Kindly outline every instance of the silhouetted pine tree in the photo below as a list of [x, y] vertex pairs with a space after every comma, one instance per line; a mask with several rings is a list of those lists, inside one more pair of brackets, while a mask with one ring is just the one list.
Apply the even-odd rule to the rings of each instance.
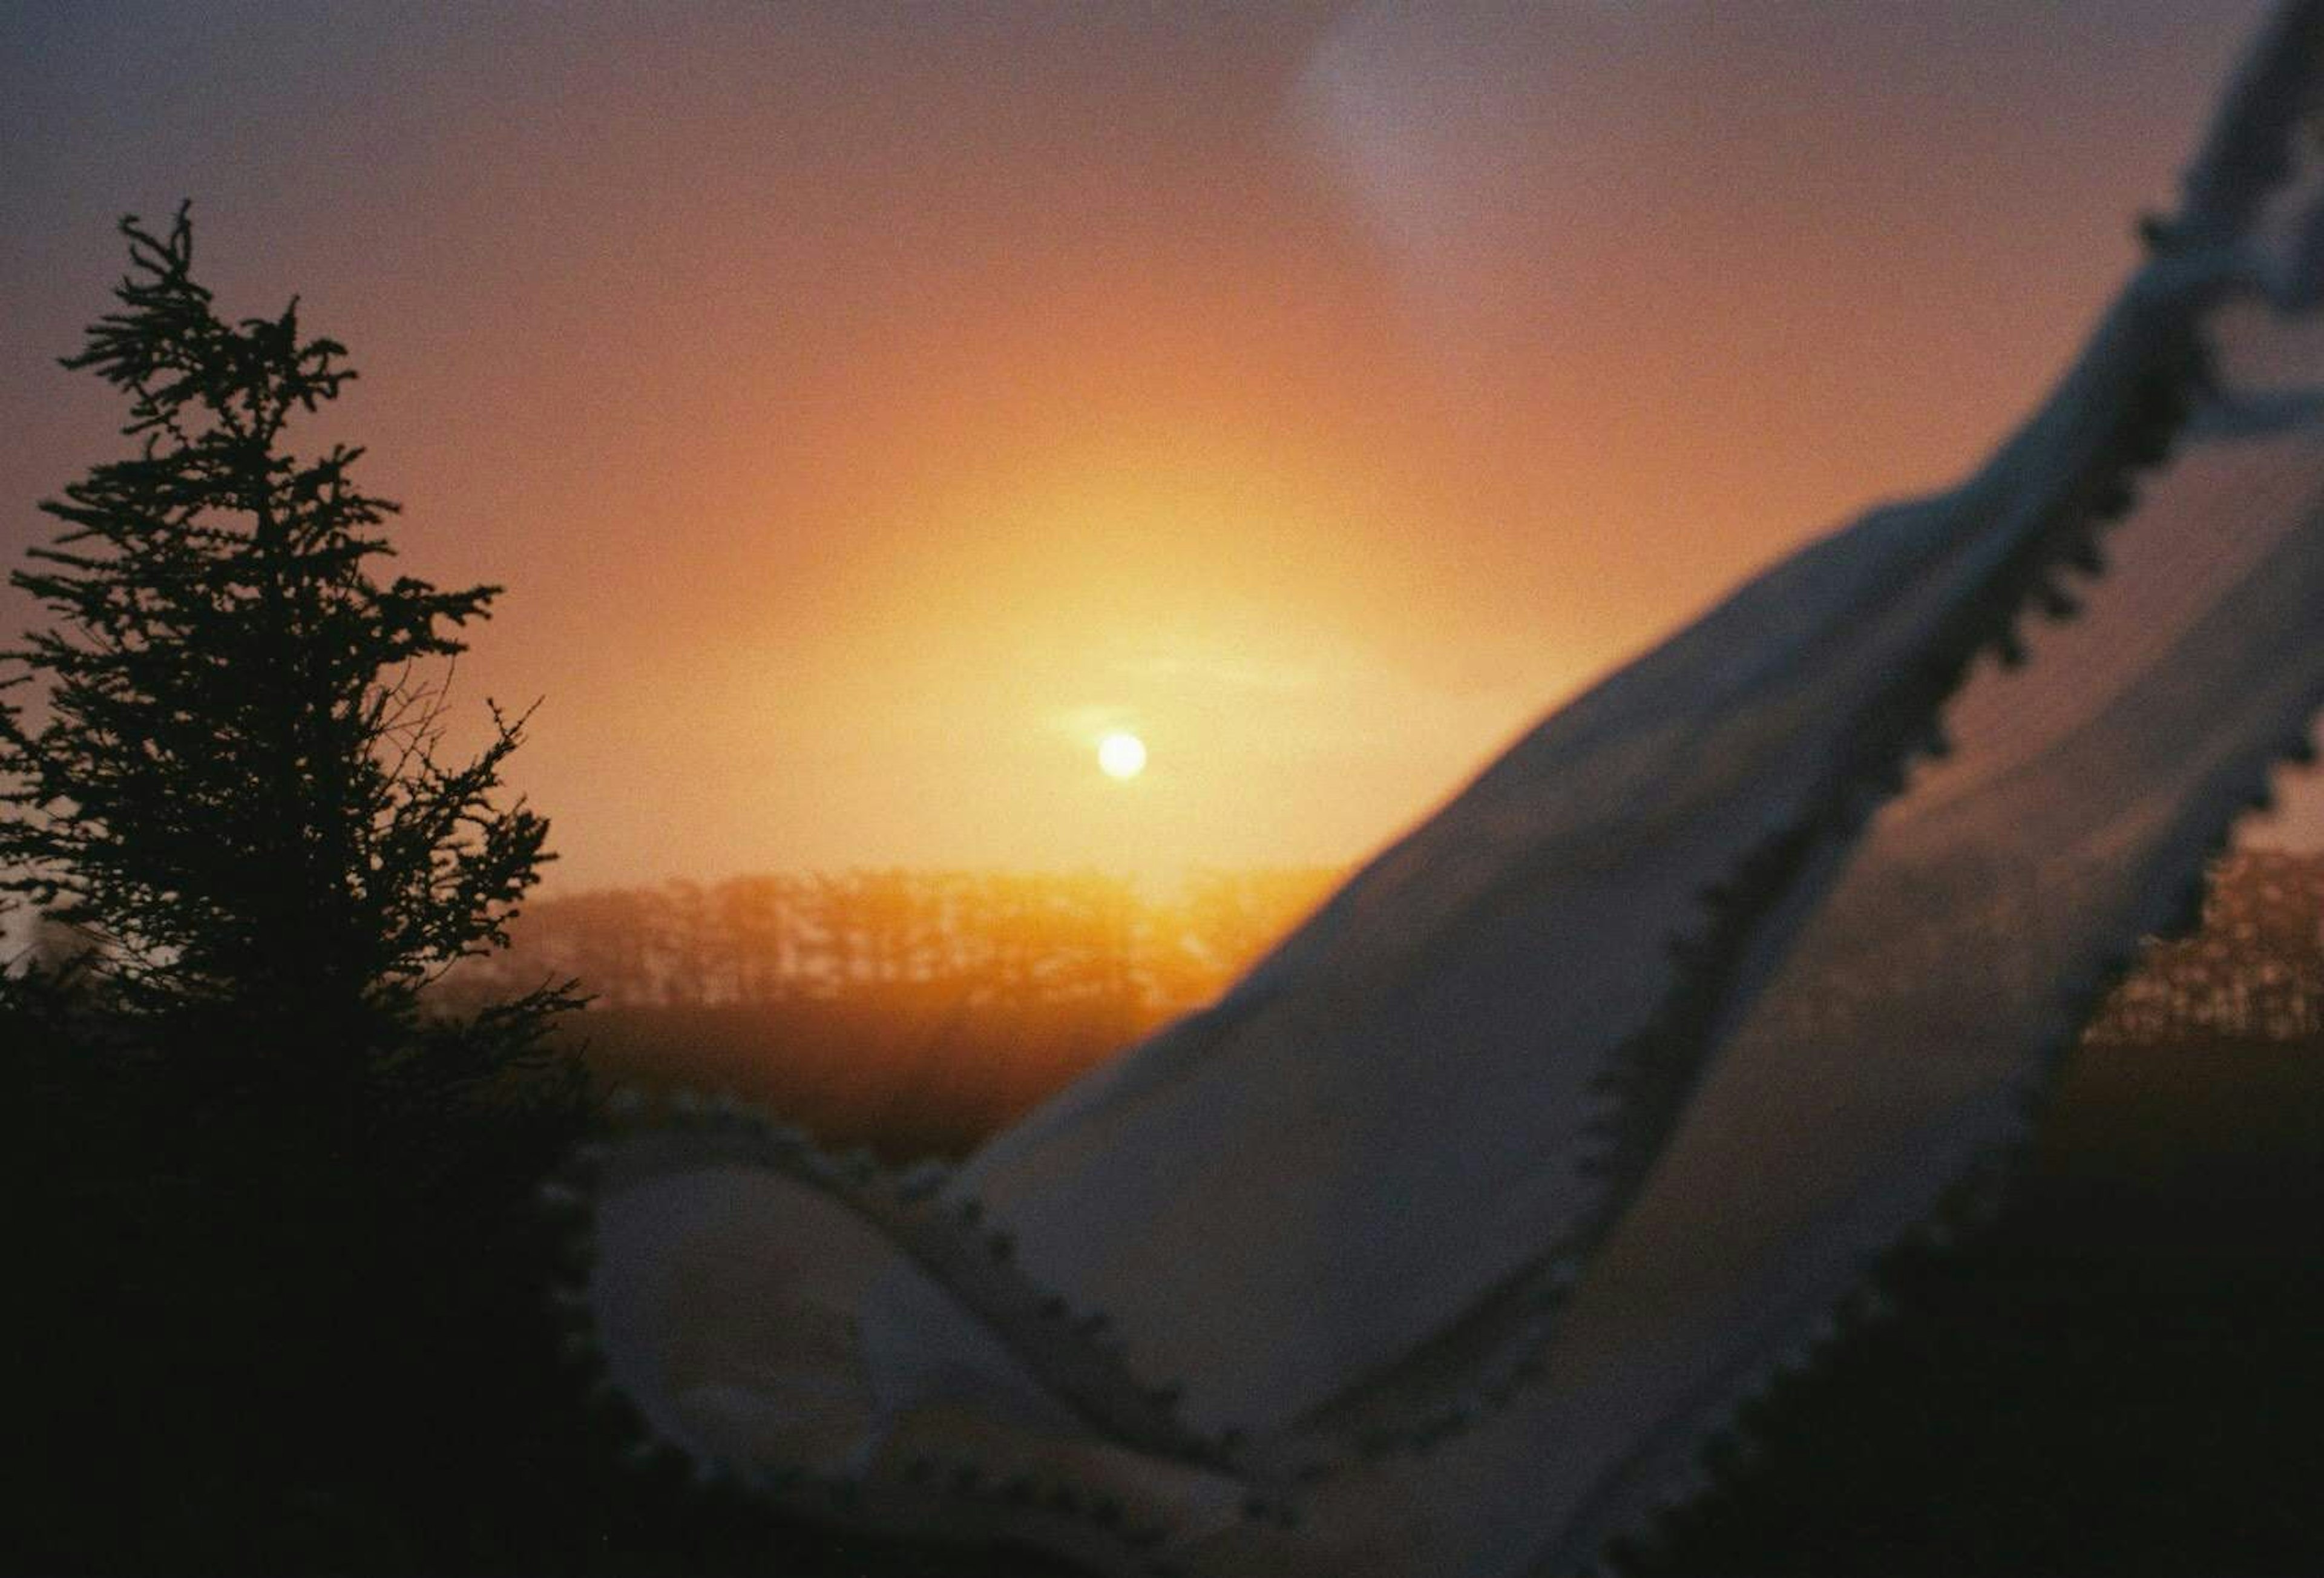
[[543, 817], [497, 800], [523, 721], [494, 712], [479, 753], [447, 753], [445, 674], [498, 592], [380, 574], [391, 504], [355, 484], [355, 448], [297, 456], [286, 436], [353, 378], [337, 342], [302, 335], [295, 301], [277, 318], [225, 320], [193, 276], [192, 233], [183, 208], [164, 235], [124, 219], [131, 267], [69, 368], [90, 370], [126, 395], [133, 454], [96, 466], [42, 508], [65, 528], [14, 580], [51, 621], [12, 653], [32, 705], [0, 710], [0, 886], [96, 944], [73, 981], [22, 978], [0, 990], [0, 1105], [41, 1131], [6, 1196], [52, 1228], [14, 1286], [42, 1336], [16, 1400], [45, 1465], [10, 1522], [34, 1567], [337, 1571], [359, 1548], [388, 1566], [444, 1569], [453, 1547], [417, 1531], [510, 1500], [509, 1465], [554, 1403], [549, 1338], [538, 1317], [547, 1253], [530, 1236], [530, 1189], [585, 1121], [577, 1066], [550, 1057], [542, 1037], [574, 992], [552, 983], [451, 1018], [429, 1010], [422, 987], [455, 960], [493, 949], [545, 858]]
[[[262, 1057], [294, 1055], [323, 1079], [359, 1085], [380, 1053], [408, 1042], [422, 984], [454, 959], [499, 945], [510, 911], [539, 876], [547, 822], [523, 807], [492, 802], [522, 723], [494, 711], [493, 739], [476, 757], [447, 763], [439, 757], [445, 697], [425, 669], [464, 650], [456, 632], [486, 614], [498, 587], [444, 590], [408, 575], [383, 581], [373, 567], [392, 551], [376, 529], [397, 506], [357, 488], [349, 471], [362, 451], [337, 444], [311, 460], [290, 454], [283, 440], [294, 417], [318, 411], [354, 376], [337, 341], [301, 337], [295, 300], [278, 318], [223, 321], [192, 273], [192, 234], [183, 209], [165, 237], [124, 220], [132, 269], [68, 368], [91, 370], [129, 396], [134, 457], [97, 466], [42, 508], [68, 528], [12, 578], [57, 621], [13, 655], [48, 680], [42, 724], [0, 714], [0, 803], [16, 813], [0, 823], [0, 883], [108, 945], [99, 969], [139, 1011], [226, 1015]], [[568, 998], [545, 986], [472, 1026], [496, 1052], [524, 1046]]]

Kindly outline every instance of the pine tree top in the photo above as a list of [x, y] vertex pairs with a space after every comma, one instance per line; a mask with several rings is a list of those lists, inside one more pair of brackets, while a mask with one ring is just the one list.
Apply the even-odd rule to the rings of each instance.
[[303, 458], [287, 442], [296, 421], [329, 403], [355, 375], [338, 341], [302, 334], [296, 298], [277, 316], [227, 321], [195, 276], [192, 226], [183, 207], [163, 235], [125, 217], [130, 268], [67, 368], [93, 373], [126, 395], [134, 456], [97, 465], [40, 507], [63, 527], [12, 579], [51, 621], [5, 653], [44, 704], [42, 722], [0, 705], [0, 886], [106, 942], [108, 970], [126, 993], [147, 1003], [213, 1002], [350, 1035], [367, 1019], [408, 1017], [420, 984], [459, 957], [492, 949], [545, 860], [546, 821], [521, 803], [498, 805], [502, 767], [521, 741], [524, 720], [491, 706], [492, 741], [473, 759], [446, 759], [448, 667], [501, 590], [493, 585], [451, 589], [377, 568], [393, 551], [381, 528], [399, 506], [358, 487], [351, 473], [363, 450], [339, 443]]

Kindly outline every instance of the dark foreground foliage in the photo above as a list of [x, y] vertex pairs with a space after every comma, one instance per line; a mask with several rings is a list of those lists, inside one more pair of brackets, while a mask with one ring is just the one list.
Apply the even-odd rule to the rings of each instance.
[[10, 1246], [9, 1304], [19, 1336], [5, 1368], [13, 1465], [0, 1479], [0, 1573], [787, 1573], [807, 1578], [1036, 1578], [1048, 1568], [1025, 1555], [889, 1547], [774, 1522], [749, 1502], [632, 1466], [623, 1424], [592, 1405], [563, 1359], [547, 1294], [560, 1273], [559, 1249], [535, 1200], [538, 1183], [597, 1121], [570, 1065], [525, 1068], [464, 1100], [370, 1124], [367, 1167], [353, 1170], [300, 1120], [297, 1089], [217, 1079], [234, 1047], [152, 1044], [147, 1030], [37, 981], [0, 980], [0, 1224]]
[[[554, 1082], [499, 1088], [464, 1113], [460, 1144], [406, 1136], [379, 1185], [318, 1172], [291, 1125], [226, 1109], [183, 1069], [17, 991], [0, 1013], [0, 1104], [14, 1305], [36, 1335], [14, 1354], [10, 1417], [23, 1450], [0, 1489], [0, 1570], [64, 1573], [512, 1573], [1023, 1575], [1047, 1570], [1023, 1555], [885, 1548], [770, 1522], [752, 1507], [632, 1469], [617, 1426], [594, 1413], [560, 1364], [544, 1297], [555, 1254], [530, 1202], [534, 1181], [587, 1120]], [[1992, 1232], [1953, 1255], [1902, 1269], [1895, 1319], [1851, 1338], [1756, 1413], [1764, 1449], [1637, 1568], [1664, 1575], [2324, 1572], [2324, 1530], [2308, 1492], [2324, 1468], [2314, 1421], [2324, 1406], [2324, 1264], [2313, 1227], [2324, 1204], [2324, 1047], [2213, 1046], [2085, 1051], [2021, 1190]], [[959, 1149], [976, 1137], [967, 1122], [945, 1134], [922, 1125], [899, 1150]], [[640, 1058], [652, 1026], [630, 1022], [622, 1057]]]
[[1818, 1367], [1782, 1385], [1750, 1414], [1761, 1444], [1757, 1458], [1726, 1470], [1721, 1490], [1676, 1518], [1665, 1548], [1636, 1554], [1626, 1570], [1659, 1578], [1856, 1574], [1920, 1578], [1984, 1574], [2290, 1574], [2324, 1572], [2324, 1522], [2313, 1490], [2324, 1478], [2324, 1044], [2086, 1046], [2070, 1074], [2025, 1176], [1990, 1229], [1951, 1252], [1905, 1260], [1887, 1285], [1895, 1314], [1842, 1340]]

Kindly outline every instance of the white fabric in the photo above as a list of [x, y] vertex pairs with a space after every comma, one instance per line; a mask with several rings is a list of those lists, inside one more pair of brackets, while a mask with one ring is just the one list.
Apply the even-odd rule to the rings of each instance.
[[[972, 1158], [942, 1202], [1006, 1227], [1028, 1284], [1111, 1315], [1133, 1374], [1185, 1387], [1179, 1417], [1196, 1434], [1241, 1433], [1209, 1463], [1112, 1439], [1105, 1407], [1038, 1395], [1075, 1389], [1038, 1333], [975, 1332], [982, 1305], [863, 1232], [823, 1234], [862, 1264], [816, 1279], [854, 1299], [859, 1340], [822, 1390], [779, 1365], [806, 1456], [872, 1468], [942, 1411], [954, 1448], [974, 1452], [980, 1417], [997, 1457], [1061, 1452], [1082, 1431], [1093, 1472], [1167, 1529], [1163, 1548], [1193, 1573], [1492, 1576], [1574, 1570], [1654, 1509], [1750, 1388], [1958, 1183], [2021, 1134], [2026, 1105], [2119, 950], [2158, 925], [2324, 697], [2324, 377], [2318, 182], [2292, 168], [2324, 71], [2324, 5], [2292, 4], [2257, 43], [2187, 182], [2183, 208], [2052, 397], [1984, 469], [1945, 495], [1881, 511], [1795, 557], [1542, 724], [1433, 817], [1377, 859], [1225, 998], [1078, 1084]], [[595, 1298], [618, 1381], [668, 1417], [649, 1364], [683, 1309], [644, 1315], [645, 1243], [703, 1234], [729, 1210], [698, 1187], [693, 1227], [670, 1223], [665, 1188], [604, 1191]], [[1038, 1523], [913, 1515], [913, 1528], [1001, 1531], [1125, 1571], [1145, 1561]], [[1984, 658], [2026, 600], [2071, 593], [2088, 614], [2023, 632], [2031, 663], [2006, 673]], [[2200, 338], [2216, 380], [2182, 425], [2170, 409]], [[1954, 752], [1895, 779], [1963, 677], [1946, 716]], [[1301, 1509], [1297, 1525], [1224, 1512], [1231, 1488]], [[2134, 472], [2142, 440], [2176, 432], [2178, 454], [2160, 474]], [[2095, 537], [2114, 568], [2088, 585], [2062, 566]], [[764, 1419], [713, 1453], [779, 1457]], [[2144, 495], [2110, 530], [2098, 517], [2126, 475]]]

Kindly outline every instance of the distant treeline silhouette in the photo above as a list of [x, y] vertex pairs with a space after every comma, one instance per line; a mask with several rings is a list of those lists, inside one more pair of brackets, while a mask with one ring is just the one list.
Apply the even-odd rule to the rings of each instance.
[[2089, 1039], [2111, 1045], [2210, 1040], [2299, 1040], [2324, 1034], [2324, 854], [2254, 850], [2226, 856], [2210, 872], [2200, 927], [2185, 937], [2148, 943], [2136, 967], [2117, 987], [2087, 1032]]
[[[467, 963], [442, 988], [450, 1001], [501, 995], [548, 979], [576, 978], [604, 1008], [706, 1007], [815, 1002], [933, 1004], [969, 1010], [1065, 1007], [1117, 1010], [1131, 1025], [1207, 1001], [1319, 902], [1345, 872], [1332, 866], [1198, 870], [1160, 899], [1114, 875], [895, 869], [744, 876], [710, 885], [677, 880], [657, 887], [597, 891], [533, 902], [517, 923], [507, 952]], [[2300, 1039], [2324, 1033], [2324, 854], [2254, 850], [2227, 855], [2212, 868], [2200, 929], [2181, 939], [2150, 941], [2087, 1032], [2098, 1043]]]
[[1101, 873], [1047, 874], [960, 870], [882, 870], [744, 876], [709, 885], [676, 880], [658, 887], [599, 891], [532, 902], [512, 929], [508, 951], [466, 963], [442, 987], [453, 998], [499, 996], [521, 983], [574, 978], [604, 1007], [755, 1005], [816, 1001], [931, 999], [972, 1009], [1075, 1005], [1117, 1008], [1133, 1019], [1204, 1001], [1321, 900], [1343, 873], [1339, 868], [1305, 866], [1192, 872], [1168, 898], [1146, 898], [1131, 880]]

